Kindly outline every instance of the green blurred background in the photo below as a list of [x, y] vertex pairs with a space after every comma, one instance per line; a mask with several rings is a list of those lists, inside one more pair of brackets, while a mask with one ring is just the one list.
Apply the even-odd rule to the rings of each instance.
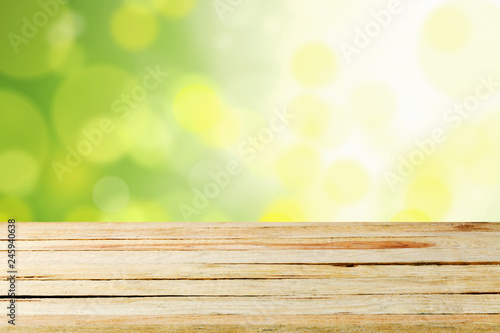
[[[387, 172], [397, 170], [401, 156], [408, 156], [415, 148], [414, 140], [423, 140], [439, 125], [446, 106], [465, 98], [477, 83], [477, 76], [498, 72], [496, 32], [480, 42], [471, 32], [478, 26], [491, 32], [499, 18], [497, 5], [466, 1], [414, 8], [414, 25], [404, 25], [405, 19], [398, 17], [354, 65], [342, 58], [340, 43], [352, 37], [355, 26], [363, 27], [371, 10], [385, 8], [385, 1], [311, 1], [142, 0], [2, 1], [0, 33], [0, 220], [39, 221], [184, 221], [198, 222], [305, 221], [477, 221], [498, 219], [497, 196], [499, 192], [500, 139], [496, 133], [500, 121], [494, 99], [480, 107], [488, 110], [448, 136], [448, 140], [394, 188], [387, 182]], [[408, 51], [418, 64], [417, 68], [402, 50]]]
[[[56, 1], [30, 1], [17, 2], [3, 1], [1, 20], [2, 50], [0, 85], [2, 174], [1, 179], [0, 218], [15, 217], [21, 221], [164, 221], [185, 220], [178, 206], [183, 203], [190, 204], [195, 195], [191, 188], [205, 176], [205, 164], [216, 171], [218, 164], [224, 167], [235, 142], [247, 132], [259, 127], [266, 117], [259, 111], [272, 91], [274, 68], [262, 53], [250, 52], [248, 42], [258, 31], [240, 30], [228, 37], [231, 23], [218, 14], [231, 14], [225, 7], [219, 13], [212, 2], [191, 0], [175, 1], [69, 1], [66, 5]], [[238, 191], [234, 185], [189, 219], [195, 221], [257, 220], [267, 198], [253, 181], [260, 175], [250, 174], [232, 182], [246, 184], [246, 191]], [[144, 87], [143, 81], [150, 71], [168, 73], [155, 87]], [[111, 133], [99, 132], [102, 119], [110, 120]], [[273, 10], [273, 4], [260, 2], [260, 10]], [[259, 42], [273, 43], [273, 36], [259, 36]], [[174, 100], [181, 92], [177, 102], [179, 111], [174, 112]], [[225, 48], [227, 43], [236, 44], [229, 53]], [[93, 134], [94, 143], [89, 148], [88, 143]], [[190, 171], [199, 164], [198, 171]]]

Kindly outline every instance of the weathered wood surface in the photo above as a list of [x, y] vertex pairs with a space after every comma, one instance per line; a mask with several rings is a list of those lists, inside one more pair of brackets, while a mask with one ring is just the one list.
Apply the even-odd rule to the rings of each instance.
[[[152, 332], [396, 332], [500, 332], [500, 223], [338, 223], [256, 224], [112, 223], [17, 223], [17, 324], [15, 328], [7, 326], [7, 315], [0, 323], [1, 330], [25, 332], [83, 331], [88, 332], [121, 332], [126, 330]], [[7, 269], [3, 269], [0, 286], [2, 309], [7, 305]], [[6, 245], [7, 225], [0, 225], [0, 237]], [[5, 245], [0, 251], [7, 258]]]

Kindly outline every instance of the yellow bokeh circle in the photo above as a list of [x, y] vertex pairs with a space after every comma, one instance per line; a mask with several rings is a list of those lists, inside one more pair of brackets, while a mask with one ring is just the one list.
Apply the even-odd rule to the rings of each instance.
[[125, 49], [133, 51], [144, 49], [154, 41], [158, 32], [158, 25], [157, 20], [153, 12], [146, 7], [133, 3], [127, 3], [118, 9], [113, 15], [111, 23], [111, 29], [112, 35], [116, 42]]
[[489, 149], [489, 145], [486, 132], [480, 127], [471, 123], [465, 123], [461, 127], [451, 134], [446, 142], [445, 148], [443, 152], [446, 156], [447, 160], [458, 166], [470, 166], [487, 153]]
[[207, 84], [199, 83], [193, 83], [182, 88], [176, 95], [174, 99], [173, 108], [174, 117], [180, 126], [191, 132], [197, 133], [204, 132], [213, 128], [218, 124], [223, 114], [223, 103], [215, 90]]
[[294, 120], [291, 124], [292, 128], [299, 134], [305, 137], [316, 138], [322, 136], [327, 129], [328, 123], [330, 119], [331, 111], [330, 105], [325, 101], [313, 95], [304, 94], [296, 98], [291, 102], [290, 109], [290, 113], [294, 116]]
[[406, 194], [406, 205], [415, 209], [423, 212], [433, 221], [438, 221], [442, 219], [451, 207], [452, 201], [452, 191], [445, 181], [441, 179], [429, 176], [415, 178], [408, 187]]
[[301, 47], [294, 56], [292, 64], [292, 71], [298, 82], [307, 87], [318, 87], [328, 85], [338, 73], [338, 61], [337, 57], [327, 45], [319, 43], [311, 43]]
[[407, 209], [402, 211], [401, 211], [394, 216], [391, 221], [392, 222], [431, 222], [431, 221], [428, 215], [423, 212], [419, 210], [413, 209]]
[[425, 22], [423, 34], [426, 41], [436, 49], [442, 51], [449, 52], [457, 50], [466, 44], [471, 34], [471, 25], [466, 14], [458, 7], [451, 5], [443, 5], [443, 6], [434, 11]]
[[117, 134], [121, 141], [125, 143], [129, 148], [129, 156], [138, 164], [144, 167], [153, 168], [162, 167], [166, 165], [168, 157], [171, 152], [172, 142], [172, 136], [164, 119], [146, 107], [141, 107], [131, 113], [129, 118], [124, 122], [124, 126], [120, 127]]
[[99, 209], [107, 213], [115, 213], [120, 211], [126, 207], [130, 199], [130, 190], [128, 184], [121, 178], [113, 176], [107, 176], [102, 178], [95, 184], [92, 192], [92, 196], [95, 204]]
[[484, 185], [500, 184], [500, 173], [496, 171], [500, 168], [500, 135], [498, 129], [500, 125], [500, 112], [496, 111], [483, 118], [479, 123], [473, 122], [462, 123], [461, 127], [451, 134], [444, 147], [443, 153], [447, 161], [455, 167], [469, 179]]
[[300, 203], [295, 200], [287, 199], [279, 199], [269, 205], [269, 206], [259, 220], [259, 222], [300, 222], [305, 220], [304, 215], [300, 207]]
[[476, 149], [480, 152], [474, 155], [475, 159], [470, 161], [467, 171], [470, 178], [476, 182], [485, 185], [499, 184], [500, 182], [500, 159], [500, 134], [499, 130], [500, 122], [500, 112], [497, 111], [485, 117], [477, 127], [477, 138], [479, 136], [481, 145], [477, 145]]
[[224, 109], [219, 121], [212, 129], [206, 132], [202, 133], [202, 137], [204, 142], [209, 145], [218, 148], [225, 148], [227, 149], [232, 147], [239, 142], [240, 137], [243, 130], [243, 126], [242, 121], [236, 111], [227, 107]]
[[341, 108], [337, 105], [333, 105], [320, 97], [310, 94], [302, 94], [295, 98], [290, 104], [288, 112], [294, 116], [290, 126], [296, 133], [305, 139], [310, 139], [317, 143], [331, 148], [336, 147], [345, 142], [352, 131], [352, 118]]
[[310, 186], [317, 177], [321, 169], [321, 159], [317, 152], [311, 147], [304, 145], [296, 145], [285, 150], [282, 155], [278, 159], [276, 165], [276, 170], [281, 181], [287, 186], [291, 188], [297, 188]]
[[350, 98], [350, 104], [352, 112], [356, 117], [359, 123], [368, 128], [380, 128], [388, 123], [396, 112], [396, 99], [391, 89], [384, 84], [377, 82], [368, 82], [362, 84], [355, 88]]
[[[500, 8], [491, 2], [482, 0], [457, 0], [441, 6], [434, 10], [429, 16], [423, 27], [418, 46], [418, 51], [422, 70], [433, 84], [442, 91], [455, 97], [465, 98], [475, 95], [476, 87], [481, 84], [481, 77], [487, 81], [490, 75], [495, 81], [500, 75], [500, 66], [498, 60], [500, 56], [500, 45], [497, 41], [500, 37]], [[492, 89], [490, 85], [487, 89]]]
[[336, 203], [341, 204], [352, 204], [362, 199], [368, 191], [370, 183], [369, 175], [364, 167], [358, 161], [347, 159], [334, 162], [328, 169], [324, 181], [325, 190]]

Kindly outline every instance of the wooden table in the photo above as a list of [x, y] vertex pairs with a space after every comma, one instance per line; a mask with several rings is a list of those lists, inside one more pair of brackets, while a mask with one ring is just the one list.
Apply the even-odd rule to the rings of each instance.
[[3, 223], [1, 231], [5, 261], [1, 285], [2, 301], [1, 329], [10, 331], [71, 332], [122, 332], [126, 331], [163, 332], [500, 332], [500, 223], [273, 223], [236, 224], [159, 223], [17, 223], [17, 307], [15, 328], [8, 325], [7, 308], [7, 225]]

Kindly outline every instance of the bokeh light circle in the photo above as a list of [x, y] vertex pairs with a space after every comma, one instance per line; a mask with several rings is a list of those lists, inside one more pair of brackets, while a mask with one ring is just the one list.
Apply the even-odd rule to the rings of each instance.
[[396, 98], [390, 88], [383, 84], [378, 82], [366, 82], [356, 87], [353, 92], [350, 98], [350, 104], [352, 112], [355, 116], [360, 124], [368, 128], [380, 128], [388, 123], [396, 112]]
[[335, 161], [328, 169], [324, 181], [325, 190], [336, 203], [341, 204], [350, 204], [359, 201], [368, 191], [370, 183], [370, 178], [365, 168], [359, 162], [348, 159]]
[[32, 191], [38, 180], [39, 172], [39, 164], [33, 155], [21, 150], [9, 150], [0, 152], [0, 193], [6, 193], [12, 195], [24, 195]]
[[431, 222], [430, 218], [424, 212], [414, 209], [407, 209], [397, 213], [392, 219], [391, 222]]
[[105, 213], [100, 216], [99, 220], [103, 222], [142, 222], [146, 221], [155, 222], [161, 222], [168, 221], [170, 218], [167, 212], [163, 206], [158, 203], [154, 202], [147, 202], [131, 201], [124, 209], [117, 212], [111, 213]]
[[108, 176], [99, 180], [94, 186], [92, 194], [95, 205], [101, 210], [107, 213], [113, 213], [121, 211], [128, 204], [130, 197], [130, 191], [128, 185], [120, 178], [112, 176]]
[[115, 12], [112, 18], [111, 25], [111, 32], [114, 39], [117, 43], [125, 49], [134, 51], [143, 49], [150, 45], [154, 40], [158, 32], [158, 24], [154, 13], [144, 6], [141, 6], [135, 3], [126, 3]]
[[408, 187], [406, 194], [406, 205], [422, 212], [428, 216], [433, 221], [440, 221], [451, 208], [452, 200], [452, 191], [446, 182], [441, 179], [429, 176], [418, 177], [412, 181]]
[[0, 152], [10, 149], [17, 149], [22, 150], [33, 155], [36, 160], [42, 159], [45, 155], [48, 144], [48, 138], [47, 127], [39, 112], [32, 103], [19, 94], [4, 90], [0, 90], [0, 124], [0, 132], [3, 138], [0, 142]]
[[430, 15], [425, 23], [423, 34], [426, 41], [436, 49], [446, 52], [449, 52], [457, 50], [465, 44], [469, 38], [471, 33], [471, 25], [466, 14], [461, 9], [456, 7], [451, 4], [447, 4], [437, 9]]
[[175, 0], [152, 0], [154, 5], [161, 14], [168, 18], [173, 19], [179, 19], [184, 17], [191, 13], [197, 4], [198, 0], [181, 0], [183, 1]]
[[43, 75], [51, 71], [57, 63], [54, 59], [61, 61], [65, 59], [74, 39], [67, 39], [62, 43], [55, 43], [51, 36], [52, 27], [57, 25], [67, 12], [67, 7], [54, 0], [54, 6], [49, 9], [43, 8], [38, 1], [23, 2], [19, 1], [13, 1], [8, 3], [0, 13], [0, 33], [1, 37], [0, 42], [0, 71], [12, 76], [20, 78], [31, 78]]
[[122, 118], [134, 111], [141, 104], [130, 96], [135, 82], [129, 75], [122, 70], [111, 66], [94, 66], [85, 68], [73, 75], [64, 82], [55, 96], [52, 117], [57, 132], [64, 146], [68, 146], [83, 158], [99, 163], [108, 163], [115, 160], [126, 152], [128, 148], [126, 142], [122, 142], [117, 136], [116, 132], [119, 126], [125, 126]]
[[173, 108], [174, 116], [178, 123], [184, 128], [195, 133], [203, 132], [213, 128], [218, 123], [222, 116], [223, 112], [223, 103], [215, 90], [206, 84], [194, 83], [183, 87], [175, 96]]
[[422, 69], [428, 78], [437, 88], [446, 93], [456, 97], [465, 98], [470, 95], [474, 96], [476, 86], [480, 84], [479, 77], [487, 78], [490, 74], [494, 79], [500, 77], [500, 66], [498, 62], [500, 55], [500, 46], [497, 42], [500, 37], [500, 8], [491, 2], [480, 0], [458, 0], [438, 7], [429, 16], [423, 27], [418, 47], [419, 56]]
[[321, 98], [310, 94], [302, 94], [291, 101], [289, 108], [290, 112], [294, 117], [290, 126], [297, 134], [306, 139], [312, 139], [316, 143], [320, 143], [332, 147], [336, 147], [345, 141], [352, 129], [352, 122], [349, 116], [336, 105], [332, 105]]
[[300, 203], [295, 200], [289, 199], [278, 199], [271, 203], [262, 216], [260, 217], [259, 222], [300, 222], [305, 220], [304, 215], [300, 207]]
[[296, 145], [286, 149], [278, 159], [276, 165], [276, 171], [282, 182], [287, 186], [291, 188], [297, 188], [306, 187], [312, 184], [315, 179], [316, 179], [321, 168], [321, 159], [317, 152], [311, 147], [304, 145]]
[[338, 71], [338, 61], [337, 57], [329, 47], [320, 43], [312, 43], [301, 46], [294, 56], [292, 64], [292, 70], [295, 77], [303, 86], [314, 87], [324, 86], [332, 82]]
[[117, 133], [119, 139], [124, 144], [129, 147], [129, 156], [138, 164], [144, 167], [151, 168], [160, 168], [166, 165], [171, 152], [173, 140], [172, 135], [165, 121], [161, 116], [156, 114], [147, 107], [141, 107], [131, 113], [128, 119], [124, 122], [124, 126], [120, 127]]

